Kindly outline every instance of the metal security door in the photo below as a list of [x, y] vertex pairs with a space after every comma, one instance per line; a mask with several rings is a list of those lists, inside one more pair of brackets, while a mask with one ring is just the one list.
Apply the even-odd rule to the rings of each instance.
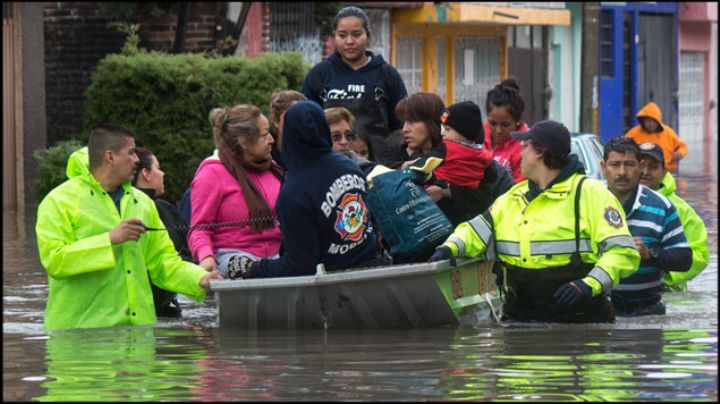
[[681, 162], [682, 171], [696, 173], [704, 171], [704, 135], [705, 119], [703, 110], [705, 95], [704, 70], [704, 60], [705, 54], [701, 52], [681, 52], [679, 73], [680, 77], [679, 96], [679, 126], [677, 133], [686, 143], [688, 147], [688, 155]]
[[638, 87], [637, 100], [639, 109], [651, 101], [656, 103], [661, 110], [664, 123], [677, 128], [675, 104], [677, 94], [675, 49], [676, 51], [674, 15], [655, 15], [639, 14], [638, 72]]
[[500, 68], [500, 41], [496, 38], [468, 37], [456, 37], [454, 41], [455, 57], [455, 63], [454, 102], [472, 101], [478, 104], [484, 112], [487, 92], [500, 82], [499, 72]]
[[548, 85], [548, 61], [549, 53], [547, 39], [547, 28], [542, 26], [517, 26], [508, 28], [508, 75], [517, 78], [521, 95], [525, 102], [525, 108], [522, 118], [530, 125], [548, 117], [550, 95]]

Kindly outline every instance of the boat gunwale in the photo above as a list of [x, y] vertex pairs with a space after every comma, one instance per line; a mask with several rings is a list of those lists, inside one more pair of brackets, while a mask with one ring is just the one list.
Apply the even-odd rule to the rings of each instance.
[[449, 270], [462, 268], [463, 266], [476, 264], [484, 261], [479, 258], [471, 258], [467, 259], [458, 259], [457, 266], [451, 266], [448, 261], [382, 266], [342, 270], [324, 273], [317, 273], [313, 275], [287, 277], [225, 280], [210, 280], [210, 289], [215, 292], [223, 292], [241, 290], [250, 290], [289, 287], [301, 287], [327, 285], [339, 283], [396, 278], [420, 275], [441, 273]]

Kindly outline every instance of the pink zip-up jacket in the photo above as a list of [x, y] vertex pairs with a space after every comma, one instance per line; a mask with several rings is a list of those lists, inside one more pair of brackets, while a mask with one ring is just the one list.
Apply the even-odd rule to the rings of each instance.
[[[249, 219], [249, 210], [239, 184], [218, 158], [213, 155], [200, 163], [191, 184], [191, 226]], [[281, 241], [281, 232], [276, 222], [275, 226], [258, 233], [253, 232], [250, 225], [240, 227], [236, 226], [220, 227], [209, 229], [191, 229], [188, 233], [188, 244], [196, 263], [208, 256], [216, 254], [219, 248], [242, 250], [263, 258], [279, 253]], [[269, 170], [259, 173], [248, 171], [248, 175], [261, 192], [272, 211], [273, 216], [277, 217], [275, 206], [281, 183]]]
[[[522, 151], [522, 146], [519, 140], [509, 136], [504, 143], [496, 145], [493, 149], [491, 134], [489, 124], [485, 121], [484, 126], [485, 136], [484, 147], [492, 153], [493, 159], [505, 167], [510, 173], [514, 181], [518, 183], [525, 179], [521, 172], [520, 159], [520, 154]], [[529, 127], [525, 122], [521, 122], [520, 126], [518, 127], [517, 131], [528, 131]]]

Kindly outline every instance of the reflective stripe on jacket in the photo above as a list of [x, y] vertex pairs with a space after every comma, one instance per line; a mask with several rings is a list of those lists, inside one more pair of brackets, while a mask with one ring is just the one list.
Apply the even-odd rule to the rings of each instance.
[[668, 198], [674, 204], [679, 215], [682, 226], [689, 244], [692, 250], [692, 267], [686, 272], [676, 272], [672, 271], [665, 273], [663, 281], [664, 285], [676, 291], [687, 291], [687, 282], [694, 278], [704, 270], [709, 265], [709, 252], [707, 240], [707, 231], [704, 223], [702, 219], [692, 207], [675, 193], [676, 187], [674, 178], [668, 171], [661, 182], [660, 187], [657, 191]]
[[148, 275], [157, 286], [184, 294], [198, 301], [202, 300], [207, 292], [198, 285], [206, 271], [191, 263], [181, 260], [166, 231], [151, 231], [143, 233], [138, 241], [128, 241], [113, 246], [108, 233], [122, 221], [132, 218], [141, 219], [148, 227], [163, 228], [155, 204], [146, 194], [127, 183], [123, 184], [124, 194], [120, 200], [121, 215], [112, 200], [90, 173], [87, 164], [87, 148], [71, 154], [67, 169], [70, 179], [51, 191], [39, 205], [36, 227], [39, 255], [48, 275], [49, 293], [44, 321], [46, 329], [81, 328], [153, 324], [157, 322]]
[[[546, 190], [529, 203], [525, 197], [529, 189], [528, 181], [521, 182], [497, 199], [486, 213], [460, 224], [444, 244], [458, 256], [478, 256], [485, 253], [486, 259], [498, 259], [507, 264], [519, 268], [546, 269], [568, 265], [575, 248], [574, 192], [582, 175], [576, 173]], [[599, 180], [587, 179], [583, 185], [580, 201], [579, 248], [583, 262], [593, 263], [594, 267], [583, 281], [591, 286], [594, 297], [602, 292], [609, 293], [613, 287], [618, 285], [620, 279], [628, 276], [637, 270], [640, 258], [627, 226], [623, 210], [619, 202]]]

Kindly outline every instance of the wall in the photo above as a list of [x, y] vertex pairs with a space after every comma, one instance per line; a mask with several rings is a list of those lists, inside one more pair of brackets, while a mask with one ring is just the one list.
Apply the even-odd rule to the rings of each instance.
[[[82, 126], [84, 105], [86, 101], [83, 93], [90, 83], [91, 76], [98, 62], [108, 54], [120, 51], [125, 40], [125, 35], [109, 25], [113, 20], [102, 14], [96, 2], [45, 2], [44, 7], [45, 79], [48, 146], [62, 140], [79, 137]], [[224, 17], [226, 4], [218, 2], [204, 3], [190, 3], [184, 50], [190, 52], [205, 52], [214, 48], [217, 40], [227, 32], [228, 21]], [[173, 7], [169, 14], [153, 22], [146, 16], [137, 16], [140, 26], [141, 46], [156, 50], [170, 51], [174, 42], [177, 17], [177, 12]]]
[[[713, 62], [715, 50], [713, 43], [717, 25], [717, 4], [704, 2], [693, 3], [689, 2], [683, 2], [678, 6], [679, 31], [678, 36], [679, 52], [700, 52], [704, 54], [703, 81], [705, 89], [702, 103], [703, 107], [704, 127], [702, 135], [690, 130], [690, 139], [686, 139], [690, 154], [702, 154], [698, 159], [694, 159], [685, 164], [686, 171], [701, 172], [716, 172], [717, 168], [717, 128], [715, 124], [717, 111], [710, 107], [712, 100], [716, 100], [716, 86], [717, 64]], [[679, 128], [681, 137], [688, 134], [683, 132], [685, 128]], [[683, 83], [681, 80], [680, 85], [682, 90]], [[698, 125], [691, 125], [694, 129]]]
[[43, 8], [42, 3], [23, 2], [22, 7], [22, 39], [23, 43], [22, 58], [23, 79], [22, 83], [23, 101], [22, 163], [24, 189], [19, 189], [24, 195], [25, 203], [37, 203], [32, 183], [36, 173], [36, 165], [32, 153], [37, 149], [46, 147], [47, 141], [45, 80], [44, 55], [44, 36], [42, 31], [37, 29], [43, 22]]
[[[223, 39], [221, 34], [227, 31], [227, 20], [224, 16], [228, 6], [223, 2], [192, 2], [189, 6], [187, 18], [186, 32], [183, 51], [188, 52], [206, 52], [217, 46], [215, 41]], [[141, 44], [151, 49], [171, 52], [176, 34], [177, 21], [178, 17], [176, 8], [172, 8], [170, 12], [157, 21], [151, 21], [146, 17], [142, 17], [140, 35], [143, 40]], [[236, 14], [232, 23], [238, 18]]]
[[50, 2], [44, 4], [45, 78], [48, 137], [48, 146], [58, 141], [78, 137], [82, 126], [82, 115], [85, 101], [83, 93], [89, 84], [92, 72], [97, 64], [106, 54], [120, 51], [125, 36], [107, 25], [111, 20], [101, 15], [94, 3]]
[[[714, 108], [711, 111], [711, 124], [710, 129], [712, 141], [711, 150], [711, 158], [710, 173], [718, 173], [719, 168], [718, 165], [718, 136], [718, 62], [718, 24], [716, 22], [712, 24], [711, 35], [711, 40], [710, 63], [712, 69], [710, 73], [711, 81], [710, 85], [711, 93], [711, 98], [714, 104]], [[717, 17], [717, 8], [714, 15]]]
[[708, 20], [717, 21], [718, 4], [714, 2], [681, 2], [678, 8], [679, 18], [682, 21], [703, 21], [707, 22]]
[[41, 3], [4, 3], [3, 8], [3, 209], [12, 209], [23, 218], [25, 205], [34, 202], [32, 183], [34, 176], [35, 166], [32, 154], [35, 149], [44, 147], [46, 138], [45, 101], [43, 54], [43, 33], [36, 28], [42, 25], [43, 12]]

